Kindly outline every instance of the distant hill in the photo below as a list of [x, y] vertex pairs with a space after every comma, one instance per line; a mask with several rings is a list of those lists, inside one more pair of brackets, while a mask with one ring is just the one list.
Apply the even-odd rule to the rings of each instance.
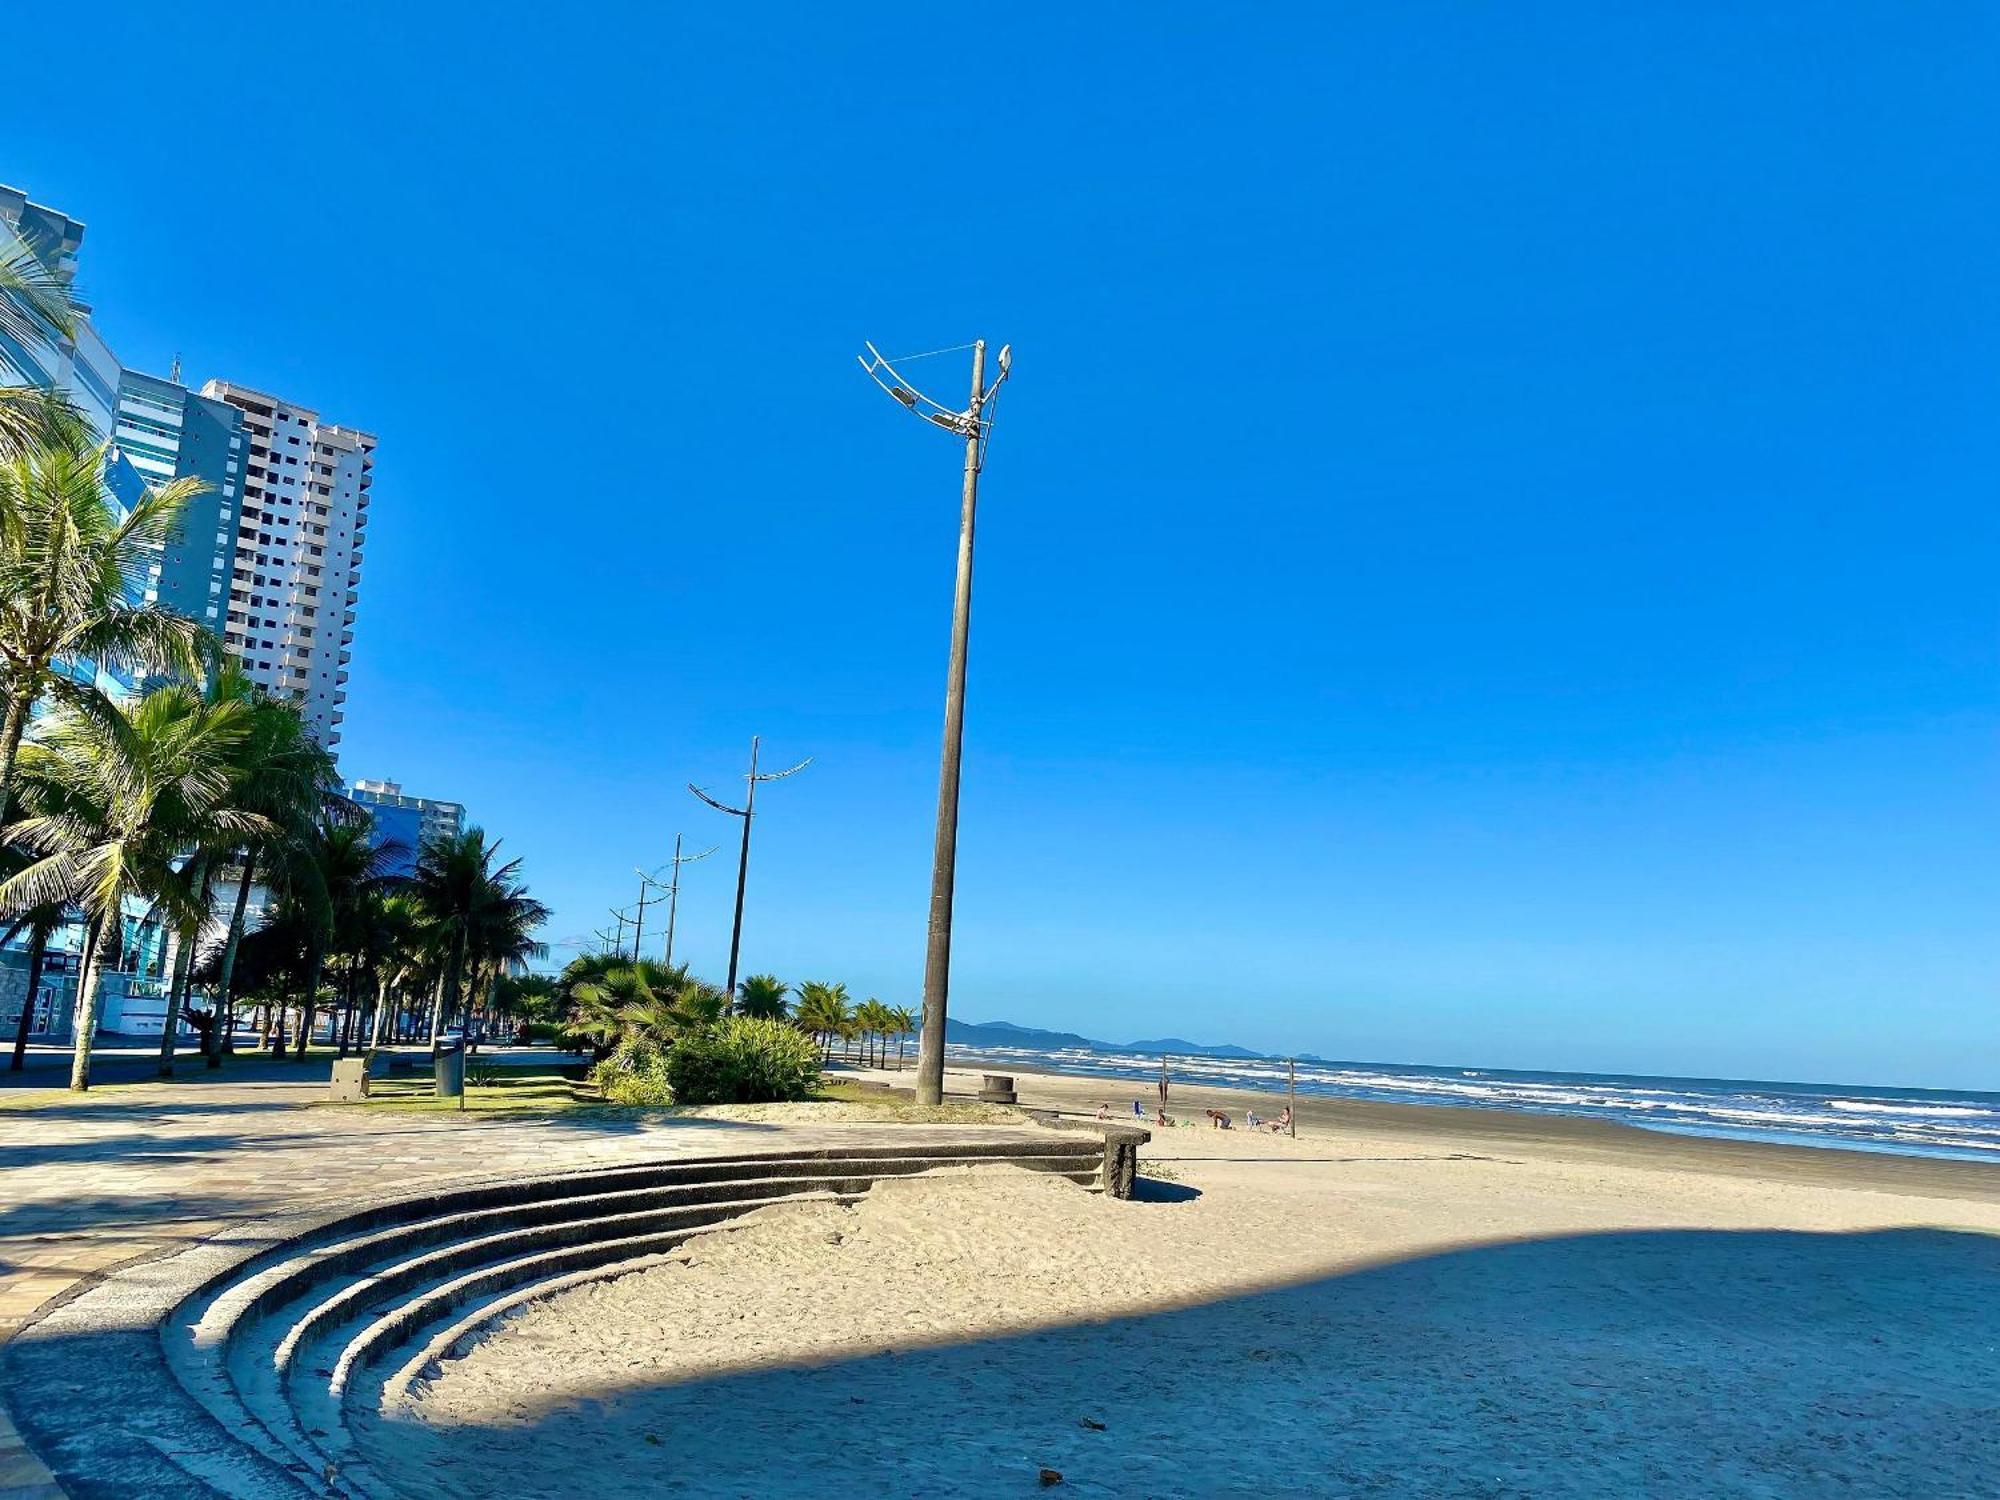
[[946, 1018], [946, 1043], [976, 1047], [1005, 1047], [1044, 1050], [1083, 1048], [1107, 1052], [1173, 1053], [1243, 1059], [1259, 1058], [1264, 1054], [1232, 1044], [1203, 1044], [1176, 1037], [1112, 1043], [1087, 1038], [1075, 1033], [1020, 1026], [1009, 1022], [972, 1023]]
[[1218, 1057], [1244, 1059], [1256, 1059], [1265, 1055], [1233, 1044], [1206, 1044], [1170, 1037], [1166, 1038], [1134, 1041], [1114, 1050], [1172, 1053], [1190, 1053]]

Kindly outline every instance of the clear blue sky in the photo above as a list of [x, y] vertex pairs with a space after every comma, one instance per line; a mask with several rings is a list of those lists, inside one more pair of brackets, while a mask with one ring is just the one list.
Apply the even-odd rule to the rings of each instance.
[[[382, 437], [342, 769], [467, 803], [560, 911], [551, 937], [586, 932], [683, 830], [702, 845], [733, 832], [680, 788], [725, 784], [753, 733], [812, 769], [769, 793], [753, 865], [746, 965], [914, 1004], [919, 985], [957, 497], [956, 447], [895, 409], [852, 363], [863, 337], [897, 353], [987, 336], [1018, 355], [984, 489], [965, 788], [955, 1012], [1122, 1037], [1169, 1032], [1370, 1059], [2000, 1086], [2000, 607], [2000, 279], [2000, 35], [1985, 5], [1800, 5], [764, 8], [351, 5], [242, 24], [149, 5], [12, 20], [0, 177], [87, 220], [85, 288], [126, 360], [269, 386]], [[682, 949], [720, 977], [733, 858], [689, 872]], [[951, 394], [966, 370], [943, 358], [917, 368]]]

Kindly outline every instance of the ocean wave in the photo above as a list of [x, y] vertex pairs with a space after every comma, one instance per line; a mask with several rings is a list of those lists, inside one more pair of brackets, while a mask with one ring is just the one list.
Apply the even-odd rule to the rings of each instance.
[[2000, 1110], [1966, 1106], [1899, 1104], [1840, 1099], [1832, 1099], [1828, 1101], [1830, 1108], [1849, 1112], [1901, 1116], [1946, 1118], [1989, 1118], [2000, 1122]]
[[[1514, 1110], [1612, 1121], [1687, 1134], [1992, 1160], [2000, 1155], [2000, 1096], [1982, 1106], [1976, 1097], [1944, 1103], [1918, 1098], [1857, 1099], [1832, 1088], [1698, 1079], [1548, 1074], [1524, 1077], [1477, 1069], [1399, 1069], [1385, 1065], [1318, 1063], [1291, 1066], [1278, 1059], [1228, 1059], [1183, 1055], [1167, 1060], [1174, 1085], [1234, 1087], [1280, 1095], [1294, 1076], [1301, 1094], [1466, 1108]], [[952, 1048], [959, 1059], [1044, 1068], [1148, 1092], [1157, 1082], [1162, 1059], [1153, 1054], [1099, 1053], [1084, 1049]]]

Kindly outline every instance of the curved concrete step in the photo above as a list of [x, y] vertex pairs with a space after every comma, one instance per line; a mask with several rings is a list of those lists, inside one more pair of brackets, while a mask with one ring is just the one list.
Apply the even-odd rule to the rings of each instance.
[[[123, 1269], [42, 1313], [0, 1352], [0, 1371], [29, 1440], [77, 1495], [363, 1496], [372, 1493], [366, 1473], [344, 1478], [337, 1467], [352, 1456], [340, 1398], [366, 1401], [511, 1308], [571, 1285], [657, 1264], [689, 1235], [802, 1191], [848, 1195], [883, 1177], [1002, 1161], [1096, 1185], [1105, 1167], [1104, 1143], [1086, 1136], [918, 1128], [885, 1130], [868, 1138], [480, 1182], [328, 1212], [302, 1208], [238, 1222], [174, 1255]], [[342, 1295], [351, 1284], [383, 1276], [378, 1296]], [[80, 1402], [67, 1394], [79, 1379], [105, 1399]], [[238, 1382], [257, 1372], [254, 1414]], [[392, 1493], [410, 1477], [398, 1475], [378, 1493]]]
[[491, 1185], [373, 1206], [271, 1250], [238, 1268], [238, 1279], [213, 1286], [185, 1304], [178, 1332], [166, 1331], [176, 1373], [212, 1414], [275, 1462], [320, 1474], [329, 1494], [362, 1494], [341, 1473], [354, 1457], [343, 1407], [355, 1374], [470, 1301], [477, 1310], [451, 1326], [473, 1329], [523, 1299], [521, 1288], [573, 1283], [622, 1272], [616, 1267], [653, 1261], [688, 1237], [775, 1202], [822, 1199], [851, 1200], [879, 1178], [999, 1162], [1095, 1185], [1103, 1158], [1088, 1145], [1051, 1139], [1045, 1149], [1023, 1149], [1022, 1142], [971, 1142], [708, 1159], [619, 1168], [520, 1183], [498, 1203]]

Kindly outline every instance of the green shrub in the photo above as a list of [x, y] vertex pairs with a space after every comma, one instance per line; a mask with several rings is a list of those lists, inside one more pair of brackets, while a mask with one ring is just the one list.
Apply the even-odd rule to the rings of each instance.
[[817, 1088], [820, 1071], [817, 1051], [811, 1039], [787, 1023], [759, 1017], [727, 1016], [707, 1027], [685, 1032], [675, 1040], [664, 1059], [664, 1076], [675, 1103], [688, 1104], [781, 1102], [808, 1099]]
[[629, 1040], [622, 1043], [592, 1069], [590, 1079], [608, 1102], [626, 1105], [664, 1105], [674, 1101], [666, 1076], [664, 1052], [649, 1043]]

